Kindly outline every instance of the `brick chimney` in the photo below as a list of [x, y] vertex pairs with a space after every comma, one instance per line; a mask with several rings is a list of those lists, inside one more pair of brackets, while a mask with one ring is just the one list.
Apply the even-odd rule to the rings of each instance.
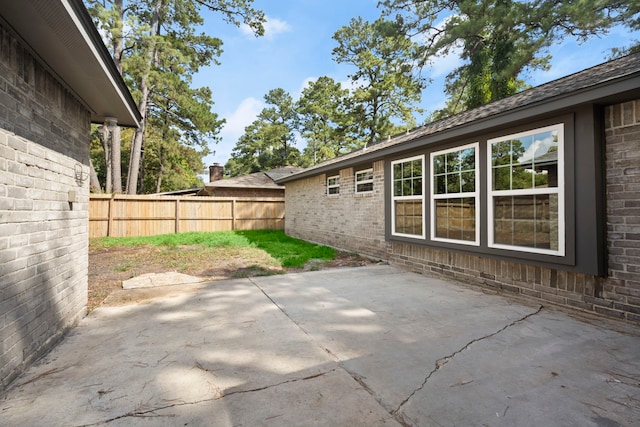
[[210, 182], [212, 182], [223, 179], [223, 177], [224, 167], [218, 163], [215, 163], [209, 167], [209, 170]]

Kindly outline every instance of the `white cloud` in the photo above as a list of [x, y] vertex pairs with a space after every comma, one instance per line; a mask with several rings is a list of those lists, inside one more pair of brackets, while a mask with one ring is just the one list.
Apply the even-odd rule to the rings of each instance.
[[518, 159], [520, 163], [523, 163], [531, 161], [531, 159], [539, 157], [549, 152], [551, 146], [557, 146], [552, 133], [549, 132], [544, 134], [538, 135], [535, 136], [533, 141], [525, 151]]
[[223, 142], [235, 144], [235, 143], [244, 133], [244, 129], [255, 120], [257, 116], [262, 110], [266, 106], [264, 102], [258, 99], [250, 97], [241, 101], [241, 102], [231, 116], [226, 118], [226, 122], [221, 132]]
[[432, 70], [430, 76], [435, 78], [448, 75], [452, 71], [459, 67], [463, 64], [463, 60], [461, 58], [462, 51], [462, 47], [455, 47], [449, 51], [449, 53], [445, 55], [439, 56], [431, 61], [430, 65]]
[[[445, 76], [463, 64], [463, 60], [461, 58], [463, 48], [462, 43], [458, 43], [458, 45], [451, 48], [447, 54], [440, 54], [434, 59], [430, 60], [431, 72], [431, 77], [435, 78]], [[442, 19], [440, 22], [436, 23], [434, 29], [424, 36], [424, 40], [429, 40], [434, 37], [437, 31], [444, 29], [448, 22], [457, 15], [452, 14]], [[420, 42], [425, 44], [425, 41]]]
[[302, 91], [319, 79], [316, 77], [308, 77], [303, 80], [301, 85], [297, 93], [291, 94], [294, 99], [298, 99], [302, 93]]
[[[266, 21], [264, 24], [263, 23], [265, 32], [263, 37], [268, 40], [272, 40], [277, 35], [291, 31], [292, 27], [285, 21], [275, 18], [271, 18], [267, 16]], [[243, 34], [253, 37], [255, 36], [252, 29], [246, 24], [241, 24], [240, 29]]]

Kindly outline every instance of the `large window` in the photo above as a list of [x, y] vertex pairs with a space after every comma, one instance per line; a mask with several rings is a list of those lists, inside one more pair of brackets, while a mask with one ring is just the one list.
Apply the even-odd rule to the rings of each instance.
[[355, 193], [358, 194], [365, 193], [369, 193], [373, 191], [373, 168], [359, 171], [355, 172]]
[[559, 124], [531, 131], [494, 139], [488, 141], [488, 189], [489, 247], [502, 248], [537, 253], [563, 256], [565, 252], [563, 145], [563, 125]]
[[393, 197], [392, 216], [392, 233], [399, 236], [418, 237], [425, 238], [424, 205], [423, 195], [424, 191], [423, 173], [424, 167], [424, 156], [417, 156], [411, 158], [395, 161], [391, 163], [392, 173], [392, 193]]
[[479, 245], [479, 199], [477, 166], [478, 162], [478, 143], [442, 151], [431, 153], [431, 240], [452, 241], [458, 243]]
[[329, 176], [327, 179], [327, 195], [331, 196], [332, 195], [339, 195], [340, 191], [340, 179], [339, 175], [334, 175], [336, 176]]

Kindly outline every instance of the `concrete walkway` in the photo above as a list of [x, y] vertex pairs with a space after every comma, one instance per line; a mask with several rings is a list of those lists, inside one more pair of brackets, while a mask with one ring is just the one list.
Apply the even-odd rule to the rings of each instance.
[[24, 375], [0, 399], [0, 425], [5, 426], [387, 426], [640, 426], [640, 336], [637, 328], [594, 318], [580, 318], [552, 309], [484, 293], [476, 289], [415, 274], [385, 265], [167, 287], [124, 291], [128, 295], [94, 311], [60, 345]]

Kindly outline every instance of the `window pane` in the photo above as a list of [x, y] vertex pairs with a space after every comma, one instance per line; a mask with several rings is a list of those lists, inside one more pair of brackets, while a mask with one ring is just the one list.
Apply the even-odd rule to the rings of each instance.
[[394, 184], [394, 196], [402, 196], [402, 181], [395, 181]]
[[554, 194], [547, 194], [543, 195], [509, 196], [494, 198], [494, 237], [495, 243], [509, 245], [545, 249], [558, 250], [558, 196]]
[[369, 171], [365, 171], [356, 173], [356, 181], [363, 181], [370, 180], [373, 178], [372, 173], [372, 171], [368, 170]]
[[533, 172], [515, 164], [512, 168], [512, 174], [511, 181], [512, 189], [528, 189], [533, 187]]
[[447, 173], [460, 171], [459, 152], [453, 152], [451, 153], [446, 154], [446, 168], [445, 168]]
[[440, 175], [435, 177], [434, 189], [434, 193], [437, 194], [446, 194], [446, 176], [444, 175]]
[[475, 170], [475, 148], [467, 148], [469, 149], [462, 150], [460, 154], [461, 164], [461, 170], [466, 171]]
[[421, 200], [411, 200], [407, 201], [395, 201], [395, 233], [415, 235], [422, 236], [422, 213], [423, 207]]
[[411, 176], [415, 177], [422, 176], [422, 161], [420, 160], [413, 160], [412, 163], [413, 175]]
[[394, 165], [394, 196], [398, 197], [403, 196], [415, 196], [422, 195], [422, 178], [421, 173], [422, 171], [421, 160], [417, 160], [415, 161], [409, 161], [397, 164]]
[[422, 195], [422, 178], [415, 178], [413, 181], [414, 184], [413, 191], [412, 195]]
[[459, 193], [460, 191], [460, 175], [458, 174], [450, 174], [448, 175], [447, 176], [447, 193], [449, 194], [454, 193]]
[[435, 236], [439, 238], [458, 240], [475, 241], [476, 237], [475, 225], [476, 207], [474, 198], [454, 198], [450, 199], [441, 199], [436, 201], [435, 216]]
[[437, 175], [445, 173], [445, 156], [443, 155], [438, 155], [433, 157], [433, 169], [432, 173]]
[[502, 141], [500, 142], [492, 143], [492, 165], [494, 166], [507, 165], [511, 164], [511, 141]]
[[412, 163], [403, 163], [403, 168], [402, 177], [405, 178], [411, 178], [413, 173], [413, 167]]
[[358, 184], [357, 187], [357, 192], [369, 192], [373, 191], [373, 183], [369, 182], [369, 183]]
[[402, 163], [398, 164], [394, 164], [393, 167], [393, 176], [394, 180], [401, 179], [402, 177]]
[[469, 172], [463, 172], [461, 175], [461, 183], [462, 187], [461, 191], [464, 192], [475, 192], [475, 173], [476, 172], [473, 171]]
[[510, 176], [511, 178], [510, 170], [510, 166], [503, 166], [501, 167], [494, 167], [492, 171], [493, 174], [492, 183], [493, 190], [511, 190], [511, 185]]

